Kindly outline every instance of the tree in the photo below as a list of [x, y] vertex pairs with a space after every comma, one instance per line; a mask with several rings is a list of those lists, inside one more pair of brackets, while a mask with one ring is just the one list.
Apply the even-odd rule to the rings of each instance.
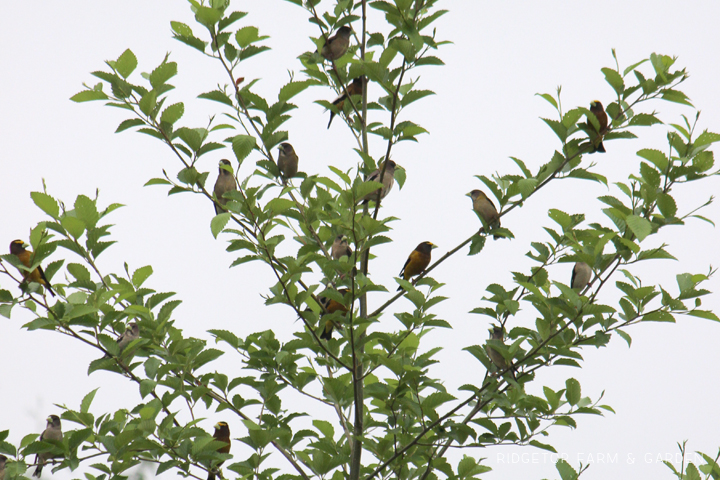
[[[425, 130], [405, 119], [403, 108], [431, 93], [416, 86], [416, 68], [442, 63], [431, 54], [443, 43], [430, 36], [432, 21], [442, 14], [432, 2], [369, 5], [385, 13], [389, 28], [365, 27], [365, 4], [343, 3], [321, 15], [308, 5], [308, 13], [319, 26], [318, 50], [341, 25], [352, 23], [357, 31], [350, 54], [329, 63], [311, 51], [301, 56], [306, 79], [290, 81], [271, 102], [254, 91], [255, 80], [240, 81], [241, 62], [265, 50], [259, 30], [249, 25], [233, 30], [244, 15], [225, 11], [225, 4], [194, 5], [197, 20], [208, 32], [173, 22], [173, 32], [177, 39], [215, 58], [227, 70], [227, 84], [200, 96], [223, 104], [208, 127], [177, 127], [185, 106], [174, 101], [169, 83], [178, 67], [168, 58], [142, 81], [133, 75], [138, 61], [129, 49], [97, 75], [103, 82], [76, 95], [73, 100], [106, 100], [133, 113], [117, 130], [135, 128], [164, 142], [182, 163], [181, 171], [147, 183], [170, 186], [170, 193], [191, 192], [213, 200], [209, 172], [200, 171], [200, 159], [213, 150], [232, 149], [235, 171], [248, 170], [246, 159], [257, 159], [256, 170], [240, 182], [241, 189], [226, 194], [228, 212], [213, 217], [212, 234], [230, 234], [229, 251], [243, 251], [235, 265], [257, 260], [269, 266], [277, 281], [266, 295], [268, 305], [284, 305], [300, 318], [294, 341], [280, 342], [271, 330], [240, 338], [229, 331], [211, 330], [213, 336], [239, 355], [256, 374], [247, 378], [235, 372], [207, 373], [223, 351], [207, 347], [202, 339], [185, 338], [172, 319], [178, 301], [144, 286], [153, 269], [146, 267], [108, 275], [94, 261], [110, 245], [105, 217], [118, 206], [99, 206], [98, 200], [80, 195], [69, 210], [46, 192], [35, 192], [32, 199], [51, 219], [35, 228], [29, 239], [35, 253], [28, 271], [42, 263], [51, 282], [63, 263], [46, 261], [58, 246], [80, 256], [85, 264], [70, 263], [65, 267], [72, 281], [57, 285], [62, 301], [48, 302], [33, 283], [22, 296], [4, 292], [4, 314], [19, 302], [39, 316], [27, 327], [57, 330], [112, 356], [92, 363], [89, 372], [104, 368], [127, 376], [141, 388], [143, 403], [110, 416], [90, 414], [92, 391], [77, 412], [67, 411], [62, 418], [82, 424], [59, 448], [35, 443], [23, 450], [25, 454], [57, 448], [69, 466], [78, 465], [78, 445], [109, 453], [110, 466], [97, 466], [105, 474], [118, 474], [141, 459], [194, 475], [223, 458], [207, 432], [195, 426], [193, 410], [223, 408], [245, 420], [240, 434], [253, 453], [226, 467], [242, 475], [274, 475], [273, 467], [292, 475], [342, 475], [367, 478], [375, 474], [424, 477], [434, 475], [475, 476], [488, 468], [469, 456], [451, 468], [445, 444], [484, 445], [513, 442], [553, 449], [537, 440], [551, 424], [573, 425], [578, 414], [600, 412], [598, 403], [582, 397], [578, 381], [569, 378], [562, 389], [543, 388], [544, 398], [526, 393], [525, 386], [542, 366], [575, 365], [583, 345], [604, 346], [613, 332], [629, 339], [622, 328], [641, 321], [664, 320], [683, 313], [715, 319], [714, 315], [686, 302], [708, 293], [698, 286], [708, 275], [686, 275], [679, 278], [677, 294], [646, 286], [630, 271], [618, 287], [623, 296], [617, 307], [599, 304], [596, 296], [621, 269], [642, 261], [670, 258], [663, 245], [640, 250], [640, 242], [689, 217], [692, 207], [679, 211], [671, 194], [680, 183], [703, 180], [714, 166], [708, 146], [719, 138], [708, 132], [695, 135], [695, 118], [675, 125], [668, 139], [674, 158], [656, 150], [640, 149], [640, 174], [618, 187], [628, 198], [603, 197], [611, 223], [584, 224], [582, 216], [550, 208], [549, 238], [532, 244], [533, 271], [516, 274], [514, 286], [489, 285], [487, 300], [474, 310], [502, 326], [511, 341], [474, 339], [465, 347], [489, 373], [481, 382], [474, 374], [464, 389], [451, 395], [429, 371], [439, 351], [420, 348], [420, 338], [449, 323], [435, 317], [430, 308], [445, 299], [434, 294], [443, 285], [425, 275], [469, 244], [471, 254], [485, 253], [485, 228], [473, 234], [430, 266], [415, 285], [399, 282], [409, 293], [395, 294], [377, 308], [368, 308], [367, 294], [394, 290], [395, 283], [373, 281], [369, 250], [389, 241], [390, 215], [379, 202], [367, 205], [356, 202], [380, 186], [363, 180], [405, 140], [414, 140]], [[546, 120], [563, 145], [535, 174], [521, 160], [515, 160], [518, 173], [479, 177], [506, 219], [548, 184], [565, 177], [612, 183], [594, 171], [589, 154], [600, 131], [606, 143], [661, 121], [650, 109], [661, 99], [689, 104], [677, 87], [687, 77], [670, 56], [652, 55], [647, 63], [602, 70], [618, 97], [605, 108], [613, 121], [606, 133], [585, 106], [563, 112], [558, 96], [542, 95], [557, 111], [558, 120]], [[378, 95], [350, 97], [335, 121], [345, 120], [354, 136], [359, 168], [299, 176], [287, 187], [278, 178], [274, 148], [289, 137], [279, 129], [296, 106], [289, 101], [309, 86], [333, 86], [339, 95], [363, 74]], [[579, 294], [550, 274], [552, 265], [578, 260], [594, 267], [593, 284]], [[305, 410], [290, 408], [284, 392], [293, 389], [338, 412], [338, 424], [298, 417]], [[330, 259], [330, 243], [338, 233], [346, 233], [354, 250], [352, 261]], [[141, 337], [120, 353], [114, 338], [133, 319], [140, 325]], [[405, 295], [416, 308], [395, 314], [403, 326], [398, 332], [381, 314]], [[324, 317], [320, 296], [354, 307], [352, 316], [339, 311]], [[340, 331], [327, 343], [315, 331], [329, 321]], [[4, 256], [6, 273], [20, 283], [21, 278], [7, 264], [23, 270], [15, 256]], [[513, 366], [497, 369], [486, 354], [499, 354]], [[272, 464], [264, 458], [271, 449], [285, 458]], [[493, 228], [492, 234], [512, 239], [510, 229]], [[535, 326], [521, 305], [535, 308]], [[368, 134], [373, 134], [383, 142], [375, 150]], [[495, 419], [499, 410], [517, 423]], [[401, 167], [395, 176], [401, 186], [405, 176]], [[189, 412], [175, 413], [185, 399]], [[317, 90], [319, 98], [327, 98], [327, 88]], [[299, 246], [284, 238], [293, 234]]]

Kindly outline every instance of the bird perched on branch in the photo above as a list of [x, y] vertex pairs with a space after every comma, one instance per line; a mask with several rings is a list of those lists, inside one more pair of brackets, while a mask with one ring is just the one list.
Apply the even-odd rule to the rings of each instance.
[[333, 61], [342, 57], [348, 50], [350, 38], [353, 32], [352, 28], [346, 25], [339, 28], [335, 35], [329, 38], [321, 50], [321, 54], [325, 59]]
[[[34, 260], [34, 256], [32, 252], [27, 251], [22, 240], [17, 239], [11, 242], [10, 247], [10, 253], [16, 256], [25, 267], [29, 268]], [[43, 285], [54, 298], [55, 294], [53, 289], [46, 277], [42, 267], [38, 266], [32, 272], [25, 271], [21, 271], [24, 281], [28, 281], [37, 283]]]
[[[413, 277], [421, 274], [427, 268], [431, 261], [431, 250], [437, 247], [430, 242], [426, 241], [421, 243], [411, 252], [400, 273], [403, 278], [408, 281]], [[402, 290], [402, 287], [398, 287], [398, 291]]]
[[[61, 441], [63, 437], [60, 418], [56, 415], [50, 415], [47, 419], [47, 423], [46, 428], [40, 436], [39, 441], [53, 441], [57, 442]], [[37, 467], [32, 475], [39, 478], [41, 475], [43, 467], [49, 458], [54, 458], [52, 454], [48, 452], [41, 452], [36, 455], [36, 459]]]
[[230, 161], [226, 159], [222, 159], [219, 163], [219, 170], [218, 177], [214, 186], [214, 193], [216, 198], [215, 209], [216, 215], [226, 211], [222, 208], [227, 204], [228, 199], [223, 198], [223, 195], [228, 192], [237, 190], [237, 184], [233, 174], [233, 169]]
[[[318, 299], [318, 301], [326, 313], [321, 316], [329, 315], [338, 311], [344, 312], [344, 313], [348, 312], [348, 308], [343, 304], [337, 301], [321, 295]], [[322, 331], [319, 338], [327, 340], [332, 339], [332, 334], [335, 324], [329, 317], [325, 322], [321, 324]], [[349, 291], [346, 287], [337, 291], [344, 296]]]
[[277, 162], [278, 167], [280, 171], [283, 182], [284, 184], [289, 179], [295, 176], [298, 171], [298, 157], [294, 150], [293, 146], [290, 143], [284, 142], [280, 144]]
[[590, 120], [587, 125], [597, 133], [596, 137], [591, 139], [593, 145], [593, 149], [590, 153], [600, 152], [605, 153], [606, 151], [602, 142], [602, 138], [606, 132], [608, 125], [608, 117], [601, 102], [597, 100], [595, 100], [590, 103], [590, 111], [596, 116], [600, 129], [596, 131], [591, 121]]
[[[218, 441], [225, 443], [227, 445], [218, 448], [217, 452], [227, 454], [230, 452], [231, 444], [230, 433], [228, 423], [221, 421], [214, 426], [214, 431], [213, 438]], [[221, 460], [216, 467], [209, 469], [208, 480], [215, 480], [216, 476], [219, 472], [219, 467], [225, 462]]]
[[[340, 96], [331, 103], [341, 112], [343, 111], [345, 100], [350, 96], [358, 95], [362, 95], [364, 86], [364, 81], [365, 77], [361, 76], [354, 79], [346, 88], [347, 94], [343, 91]], [[329, 123], [327, 128], [329, 129], [333, 119], [336, 113], [331, 110]]]
[[[499, 351], [495, 350], [492, 345], [488, 344], [485, 349], [490, 359], [493, 363], [499, 370], [503, 370], [507, 369], [509, 365], [506, 359], [502, 355]], [[504, 333], [502, 328], [498, 326], [493, 326], [493, 328], [489, 330], [490, 334], [490, 340], [496, 340], [504, 344]]]
[[373, 181], [382, 183], [382, 187], [375, 191], [367, 194], [359, 200], [362, 202], [368, 202], [371, 200], [377, 202], [386, 197], [392, 188], [395, 182], [394, 179], [395, 170], [397, 165], [394, 161], [388, 159], [384, 174], [382, 177], [382, 182], [380, 182], [380, 178], [383, 168], [383, 164], [380, 165], [378, 169], [372, 172], [365, 181]]
[[573, 269], [571, 279], [571, 288], [578, 290], [584, 289], [590, 281], [592, 274], [592, 270], [589, 265], [584, 262], [576, 262]]
[[[482, 220], [487, 227], [491, 229], [500, 228], [500, 219], [498, 211], [493, 203], [481, 190], [476, 189], [467, 194], [473, 201], [473, 209]], [[494, 236], [495, 240], [500, 237]]]
[[341, 258], [346, 256], [349, 257], [352, 255], [352, 248], [348, 244], [348, 237], [344, 235], [340, 234], [335, 239], [331, 247], [331, 255], [334, 260], [340, 260]]
[[[126, 330], [117, 338], [117, 344], [119, 352], [119, 355], [121, 355], [127, 346], [135, 340], [139, 339], [139, 329], [138, 325], [134, 322], [127, 323]], [[110, 357], [106, 353], [105, 357]]]

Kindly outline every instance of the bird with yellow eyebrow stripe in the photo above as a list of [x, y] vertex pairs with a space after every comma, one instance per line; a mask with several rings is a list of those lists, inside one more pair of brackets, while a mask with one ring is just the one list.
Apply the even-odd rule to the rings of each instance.
[[[411, 252], [400, 273], [403, 278], [408, 281], [413, 277], [422, 274], [431, 262], [431, 251], [437, 246], [428, 241], [426, 241], [421, 243]], [[402, 290], [402, 287], [398, 287], [398, 291]]]
[[[593, 113], [597, 120], [600, 128], [596, 131], [597, 135], [595, 138], [591, 139], [593, 144], [593, 149], [590, 153], [600, 152], [601, 153], [605, 153], [606, 151], [602, 142], [602, 139], [608, 127], [608, 117], [601, 102], [597, 100], [593, 100], [590, 104], [590, 112]], [[594, 130], [595, 130], [592, 122], [588, 122], [588, 126]]]
[[[17, 239], [11, 242], [10, 247], [10, 253], [16, 256], [24, 266], [29, 268], [34, 260], [34, 256], [32, 252], [27, 251], [22, 240]], [[30, 272], [21, 271], [24, 281], [28, 281], [38, 283], [45, 287], [54, 298], [55, 294], [49, 282], [46, 277], [42, 267], [39, 266]]]
[[[214, 426], [214, 431], [213, 438], [218, 441], [226, 443], [226, 445], [218, 448], [217, 453], [229, 454], [231, 445], [230, 433], [228, 423], [221, 421]], [[219, 468], [225, 461], [221, 461], [216, 467], [209, 469], [208, 480], [215, 480], [217, 472], [219, 474]]]

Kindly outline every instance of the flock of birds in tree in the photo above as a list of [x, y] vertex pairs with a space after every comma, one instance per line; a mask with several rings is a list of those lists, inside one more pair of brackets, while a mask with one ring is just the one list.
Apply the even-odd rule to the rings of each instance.
[[[41, 266], [30, 269], [34, 262], [33, 252], [27, 251], [25, 241], [17, 239], [10, 243], [10, 253], [16, 256], [25, 268], [21, 273], [23, 277], [21, 288], [29, 282], [40, 284], [55, 298], [55, 293]], [[214, 188], [214, 205], [216, 214], [224, 213], [228, 200], [224, 194], [238, 189], [230, 160], [224, 159], [219, 162], [219, 172]], [[406, 282], [423, 273], [431, 261], [431, 250], [437, 247], [428, 240], [419, 244], [410, 254], [399, 274]], [[382, 187], [362, 197], [358, 203], [378, 202], [387, 196], [393, 186], [396, 162], [388, 160], [368, 176], [367, 181], [381, 182]], [[500, 227], [500, 216], [494, 204], [481, 190], [476, 189], [467, 194], [472, 200], [473, 209], [490, 231]], [[324, 45], [320, 53], [326, 59], [332, 62], [342, 57], [347, 52], [353, 31], [350, 26], [342, 26]], [[280, 143], [277, 164], [283, 184], [298, 174], [298, 156], [290, 143]], [[590, 110], [598, 121], [599, 127], [592, 141], [592, 152], [606, 152], [601, 140], [608, 127], [608, 117], [601, 103], [596, 100], [590, 103]], [[592, 268], [584, 262], [577, 262], [572, 270], [571, 289], [582, 290], [591, 281]], [[63, 437], [60, 418], [56, 415], [50, 415], [39, 440], [54, 443], [62, 442]], [[348, 96], [362, 95], [366, 77], [357, 77], [345, 88], [343, 94], [331, 103], [341, 112]], [[119, 355], [136, 340], [140, 338], [140, 327], [134, 322], [129, 322], [117, 341]], [[345, 235], [339, 234], [334, 240], [329, 252], [334, 260], [352, 256], [353, 252]], [[214, 439], [225, 444], [217, 449], [219, 453], [228, 454], [231, 446], [230, 431], [227, 422], [220, 421], [214, 427]], [[489, 343], [485, 348], [489, 358], [499, 370], [512, 372], [512, 365]], [[348, 306], [322, 295], [318, 300], [325, 316], [338, 311], [348, 313]], [[40, 477], [43, 467], [52, 457], [50, 453], [37, 453], [36, 458], [36, 468], [32, 476]], [[319, 329], [320, 339], [330, 340], [336, 324], [328, 319]], [[495, 325], [490, 330], [490, 339], [502, 343], [504, 339], [503, 327]], [[222, 462], [212, 464], [208, 469], [208, 480], [215, 480]], [[4, 480], [7, 456], [0, 454], [0, 480]], [[328, 129], [336, 113], [331, 111]], [[344, 295], [348, 293], [347, 289], [342, 288], [337, 291]]]

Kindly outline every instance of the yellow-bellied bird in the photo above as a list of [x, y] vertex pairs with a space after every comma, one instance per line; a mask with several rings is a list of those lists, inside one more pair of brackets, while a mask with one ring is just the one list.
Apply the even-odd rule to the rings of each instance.
[[[421, 243], [411, 252], [400, 273], [400, 276], [409, 281], [413, 277], [421, 274], [431, 262], [431, 251], [437, 246], [427, 241]], [[402, 287], [398, 287], [398, 291], [402, 290]]]
[[[595, 100], [590, 103], [590, 110], [595, 116], [598, 122], [600, 128], [595, 139], [593, 139], [593, 149], [590, 153], [600, 152], [605, 153], [606, 151], [602, 142], [602, 138], [606, 132], [608, 125], [608, 117], [601, 102], [597, 100]], [[587, 122], [589, 126], [594, 129], [594, 127], [591, 122]]]
[[[219, 421], [214, 427], [214, 431], [213, 438], [218, 441], [223, 442], [227, 444], [217, 449], [219, 453], [227, 454], [230, 452], [231, 444], [229, 425], [223, 421]], [[216, 476], [219, 471], [219, 467], [225, 462], [221, 461], [216, 467], [209, 469], [208, 480], [215, 480]]]
[[[364, 82], [365, 77], [361, 76], [354, 79], [346, 88], [348, 95], [343, 91], [340, 96], [333, 101], [332, 104], [337, 107], [338, 110], [342, 112], [344, 107], [344, 103], [348, 96], [359, 95], [362, 95]], [[330, 114], [330, 118], [327, 129], [329, 129], [335, 114], [332, 110]]]
[[573, 269], [571, 279], [571, 288], [581, 290], [585, 288], [589, 282], [591, 278], [592, 274], [592, 270], [589, 265], [584, 262], [576, 262]]
[[226, 159], [222, 159], [219, 163], [219, 170], [218, 177], [214, 186], [214, 193], [216, 198], [215, 209], [216, 214], [219, 214], [225, 211], [221, 206], [225, 206], [229, 200], [222, 197], [223, 195], [228, 192], [237, 190], [237, 184], [233, 174], [233, 169], [230, 161]]
[[[16, 256], [24, 266], [29, 268], [34, 260], [32, 252], [27, 251], [22, 240], [17, 239], [11, 242], [10, 247], [10, 253]], [[46, 277], [42, 267], [39, 266], [30, 272], [21, 271], [24, 281], [28, 281], [38, 283], [45, 287], [54, 298], [55, 294], [49, 282]]]
[[[338, 301], [322, 296], [318, 298], [320, 304], [328, 315], [337, 311], [348, 312], [348, 308]], [[332, 338], [332, 334], [335, 324], [331, 319], [327, 319], [324, 324], [321, 322], [322, 331], [319, 338], [328, 340]], [[338, 290], [343, 296], [347, 294], [349, 290], [346, 287]]]
[[321, 50], [321, 54], [325, 59], [333, 61], [339, 59], [347, 52], [351, 35], [354, 32], [350, 26], [345, 25], [339, 28], [335, 35], [329, 38]]
[[[56, 415], [50, 415], [47, 419], [47, 423], [46, 428], [40, 436], [39, 441], [61, 441], [63, 437], [60, 418]], [[41, 452], [36, 455], [36, 459], [37, 467], [32, 475], [39, 478], [41, 475], [43, 467], [48, 459], [52, 458], [52, 455], [48, 452]]]
[[284, 142], [280, 144], [277, 162], [284, 184], [289, 179], [295, 176], [298, 171], [298, 157], [294, 150], [293, 146], [290, 143]]

